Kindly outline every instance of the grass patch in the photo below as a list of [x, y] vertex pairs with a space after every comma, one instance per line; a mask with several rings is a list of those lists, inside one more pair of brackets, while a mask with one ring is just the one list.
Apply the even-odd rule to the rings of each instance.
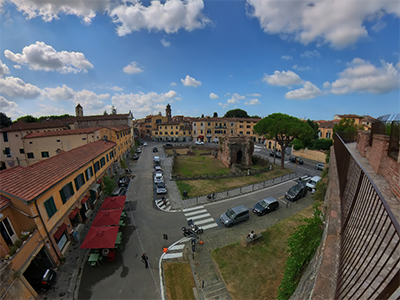
[[174, 165], [173, 173], [185, 176], [191, 176], [195, 174], [220, 173], [229, 173], [230, 169], [225, 166], [221, 161], [214, 157], [210, 155], [198, 155], [202, 152], [198, 151], [195, 151], [196, 155], [192, 156], [178, 156], [175, 158]]
[[304, 223], [303, 218], [312, 216], [313, 208], [312, 206], [282, 221], [271, 227], [262, 233], [264, 238], [260, 243], [247, 247], [240, 242], [216, 249], [212, 253], [212, 257], [216, 263], [222, 276], [233, 299], [278, 299], [278, 288], [283, 277], [285, 264], [288, 256], [287, 249], [288, 249], [287, 240], [290, 235], [294, 233], [296, 227]]
[[167, 263], [167, 261], [164, 265], [166, 292], [167, 299], [172, 300], [194, 300], [195, 298], [193, 294], [193, 288], [195, 284], [190, 264], [186, 263]]
[[253, 184], [261, 182], [285, 175], [294, 172], [289, 169], [282, 169], [281, 170], [279, 166], [275, 166], [275, 169], [271, 171], [251, 176], [236, 177], [230, 178], [214, 179], [206, 180], [208, 179], [194, 180], [179, 180], [175, 181], [179, 190], [181, 194], [186, 190], [189, 197], [194, 197], [212, 193], [216, 193], [235, 188], [239, 187]]

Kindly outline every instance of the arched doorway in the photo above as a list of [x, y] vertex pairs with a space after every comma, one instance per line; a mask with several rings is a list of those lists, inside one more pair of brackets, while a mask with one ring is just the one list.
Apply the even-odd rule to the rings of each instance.
[[270, 140], [268, 143], [268, 148], [271, 149], [272, 142]]
[[242, 157], [243, 155], [241, 150], [240, 149], [237, 153], [237, 157], [236, 162], [237, 164], [241, 164], [242, 160]]

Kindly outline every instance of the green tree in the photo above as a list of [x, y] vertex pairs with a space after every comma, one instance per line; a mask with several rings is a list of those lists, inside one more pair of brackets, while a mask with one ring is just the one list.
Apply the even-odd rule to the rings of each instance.
[[105, 187], [104, 188], [104, 193], [108, 196], [110, 196], [115, 188], [116, 186], [116, 185], [113, 179], [106, 175], [103, 178], [103, 182]]
[[120, 162], [120, 164], [121, 168], [126, 169], [127, 167], [126, 163], [124, 158], [122, 158]]
[[269, 115], [258, 122], [254, 127], [254, 131], [259, 135], [265, 135], [267, 139], [275, 139], [281, 147], [282, 154], [281, 157], [281, 168], [284, 169], [284, 158], [285, 150], [289, 145], [295, 138], [302, 140], [306, 138], [311, 138], [313, 134], [313, 130], [307, 123], [302, 121], [297, 118], [290, 116], [286, 114], [278, 113], [273, 114]]
[[111, 112], [112, 116], [113, 115], [117, 114], [117, 109], [113, 106], [115, 105], [112, 105]]
[[295, 139], [288, 145], [292, 146], [293, 144], [293, 148], [296, 150], [304, 149], [305, 148], [304, 144], [301, 140], [297, 139]]
[[213, 118], [218, 118], [218, 114], [219, 113], [215, 112], [214, 111]]
[[49, 119], [54, 120], [62, 119], [68, 117], [74, 117], [68, 114], [63, 114], [65, 115], [54, 115], [46, 116], [42, 116], [37, 119], [37, 122], [41, 122]]
[[241, 109], [232, 109], [234, 110], [230, 110], [225, 113], [224, 117], [228, 117], [245, 118], [249, 118], [247, 112]]
[[334, 134], [338, 132], [356, 132], [360, 129], [362, 129], [356, 123], [355, 125], [355, 120], [353, 119], [344, 118], [340, 120], [340, 122], [334, 125], [333, 132]]
[[38, 121], [37, 118], [34, 117], [30, 115], [27, 115], [25, 116], [20, 117], [16, 120], [17, 122], [20, 121], [28, 123], [34, 123]]
[[250, 118], [256, 118], [261, 119], [261, 117], [257, 115], [253, 115], [255, 116], [250, 116]]
[[330, 148], [333, 144], [333, 140], [332, 139], [328, 139], [322, 138], [321, 139], [317, 139], [314, 143], [314, 149], [321, 150], [329, 150]]
[[4, 113], [0, 112], [0, 128], [3, 128], [11, 126], [13, 123], [11, 119], [12, 118], [6, 117], [8, 116]]
[[108, 115], [107, 110], [104, 110], [103, 115]]
[[204, 114], [203, 115], [202, 113], [201, 118], [204, 118]]

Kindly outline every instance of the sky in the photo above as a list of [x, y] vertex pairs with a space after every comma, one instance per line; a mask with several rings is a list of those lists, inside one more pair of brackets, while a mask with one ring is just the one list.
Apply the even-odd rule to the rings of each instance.
[[75, 106], [80, 102], [85, 116], [110, 112], [113, 105], [119, 114], [131, 111], [136, 119], [161, 112], [165, 116], [165, 107], [169, 102], [173, 114], [193, 117], [212, 116], [216, 112], [221, 117], [229, 110], [239, 108], [245, 110], [251, 116], [265, 117], [278, 112], [301, 118], [315, 120], [332, 120], [335, 114], [355, 114], [375, 117], [400, 112], [400, 3], [396, 0], [367, 0], [363, 1], [311, 0], [306, 1], [268, 0], [171, 0], [167, 1], [111, 0], [0, 0], [0, 110], [13, 120], [28, 114], [35, 116], [68, 114], [75, 115]]

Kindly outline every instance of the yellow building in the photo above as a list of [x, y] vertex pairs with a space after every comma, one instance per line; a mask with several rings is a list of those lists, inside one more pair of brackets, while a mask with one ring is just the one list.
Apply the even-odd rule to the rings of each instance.
[[[24, 275], [29, 282], [29, 275], [39, 267], [46, 267], [58, 265], [61, 258], [67, 250], [74, 233], [79, 231], [86, 220], [90, 211], [94, 206], [99, 196], [102, 178], [106, 174], [112, 175], [116, 169], [116, 142], [99, 140], [76, 148], [66, 152], [62, 151], [57, 155], [26, 167], [19, 166], [0, 171], [0, 184], [1, 214], [2, 234], [0, 238], [1, 244], [1, 257], [7, 257], [12, 269]], [[18, 245], [17, 241], [24, 239], [23, 245]], [[24, 230], [28, 232], [28, 236], [23, 235]], [[17, 246], [18, 251], [14, 251]]]
[[189, 121], [169, 121], [159, 124], [152, 134], [154, 140], [161, 141], [169, 141], [173, 142], [173, 141], [177, 142], [182, 141], [192, 141], [191, 133], [192, 135], [192, 129], [190, 125]]

